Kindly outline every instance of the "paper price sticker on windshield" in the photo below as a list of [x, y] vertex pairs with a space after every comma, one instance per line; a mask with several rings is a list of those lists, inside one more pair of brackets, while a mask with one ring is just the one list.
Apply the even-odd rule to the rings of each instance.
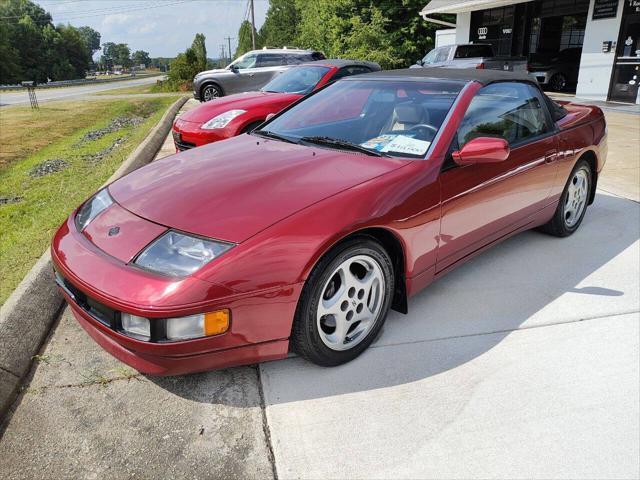
[[365, 142], [360, 144], [363, 147], [375, 150], [380, 151], [392, 140], [397, 136], [393, 135], [390, 135], [381, 135]]
[[420, 156], [425, 154], [432, 142], [420, 140], [403, 135], [399, 135], [384, 146], [380, 151], [385, 153], [390, 152], [394, 152]]

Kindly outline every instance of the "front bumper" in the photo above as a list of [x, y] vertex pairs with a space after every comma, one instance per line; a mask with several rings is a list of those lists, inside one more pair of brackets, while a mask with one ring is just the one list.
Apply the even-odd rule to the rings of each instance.
[[[106, 350], [117, 358], [143, 373], [157, 375], [175, 375], [280, 358], [287, 356], [288, 339], [297, 301], [302, 285], [295, 285], [247, 293], [237, 293], [226, 287], [191, 277], [180, 280], [157, 276], [130, 266], [104, 253], [74, 228], [72, 215], [56, 234], [52, 243], [51, 253], [61, 289], [79, 323]], [[118, 327], [120, 311], [149, 318], [151, 322], [162, 322], [164, 318], [183, 316], [217, 310], [226, 307], [231, 311], [230, 329], [224, 334], [188, 340], [171, 342], [152, 338], [147, 342], [124, 334]]]
[[222, 140], [233, 137], [237, 134], [237, 129], [234, 125], [229, 125], [225, 128], [209, 130], [204, 130], [200, 128], [200, 123], [186, 121], [178, 119], [172, 128], [172, 133], [175, 147], [177, 151], [182, 151]]

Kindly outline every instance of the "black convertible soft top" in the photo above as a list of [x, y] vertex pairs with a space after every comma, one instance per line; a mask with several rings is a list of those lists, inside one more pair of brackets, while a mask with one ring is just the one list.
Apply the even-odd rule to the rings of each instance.
[[423, 79], [427, 78], [436, 79], [456, 80], [468, 82], [475, 81], [485, 85], [493, 82], [502, 81], [528, 81], [537, 84], [536, 79], [527, 72], [509, 72], [500, 70], [432, 67], [430, 68], [412, 68], [382, 71], [363, 74], [353, 77], [348, 77], [343, 80], [356, 80], [366, 78], [392, 79], [396, 80], [401, 79]]

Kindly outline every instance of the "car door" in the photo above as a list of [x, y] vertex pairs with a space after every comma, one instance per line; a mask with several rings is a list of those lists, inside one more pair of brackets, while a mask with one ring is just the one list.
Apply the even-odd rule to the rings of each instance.
[[283, 54], [269, 53], [258, 53], [257, 68], [254, 70], [251, 84], [252, 86], [252, 90], [259, 90], [279, 72], [286, 68], [286, 61]]
[[230, 71], [233, 76], [225, 85], [225, 94], [232, 94], [242, 92], [255, 90], [253, 86], [258, 57], [258, 55], [254, 53], [248, 53], [232, 64], [238, 67], [230, 70]]
[[555, 126], [538, 87], [524, 82], [502, 82], [488, 85], [480, 89], [470, 104], [460, 124], [450, 151], [460, 149], [471, 139], [479, 137], [501, 137], [508, 141], [511, 150], [507, 160], [497, 163], [457, 166], [450, 158], [445, 162], [440, 178], [442, 204], [440, 238], [436, 270], [441, 271], [478, 249], [517, 229], [531, 221], [533, 214], [547, 205], [550, 192], [556, 175], [558, 143]]

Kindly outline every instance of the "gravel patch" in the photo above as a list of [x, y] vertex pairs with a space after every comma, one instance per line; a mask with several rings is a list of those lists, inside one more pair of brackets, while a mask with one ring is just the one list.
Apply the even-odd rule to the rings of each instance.
[[51, 159], [43, 162], [33, 168], [29, 172], [29, 176], [35, 178], [40, 177], [61, 171], [68, 166], [67, 162], [61, 159]]
[[82, 158], [85, 161], [92, 164], [96, 164], [100, 162], [107, 156], [124, 143], [127, 139], [127, 137], [120, 137], [115, 140], [113, 144], [98, 152], [84, 155]]
[[0, 205], [14, 204], [19, 202], [22, 201], [23, 197], [21, 196], [0, 196]]
[[106, 135], [117, 131], [123, 128], [131, 126], [138, 126], [143, 123], [144, 119], [138, 116], [125, 116], [121, 117], [118, 117], [112, 120], [110, 124], [106, 127], [89, 132], [82, 138], [81, 143], [93, 141], [101, 138]]

